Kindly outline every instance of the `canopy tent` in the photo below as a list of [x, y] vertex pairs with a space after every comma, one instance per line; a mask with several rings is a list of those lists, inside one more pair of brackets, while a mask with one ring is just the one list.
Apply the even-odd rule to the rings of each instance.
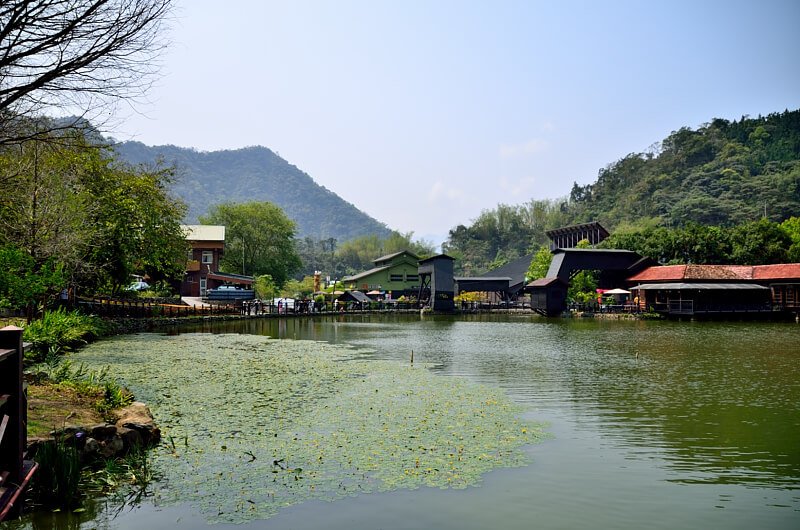
[[630, 294], [630, 291], [619, 288], [614, 288], [616, 289], [606, 290], [602, 293], [605, 295], [617, 295]]

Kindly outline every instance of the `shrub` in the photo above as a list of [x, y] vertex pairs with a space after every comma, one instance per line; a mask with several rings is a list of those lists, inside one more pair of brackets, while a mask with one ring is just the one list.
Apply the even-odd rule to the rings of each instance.
[[26, 326], [23, 333], [24, 340], [33, 344], [33, 350], [27, 360], [34, 362], [41, 362], [48, 354], [53, 355], [60, 354], [66, 349], [73, 348], [96, 338], [104, 333], [106, 329], [106, 325], [99, 317], [84, 315], [76, 311], [67, 311], [62, 308], [56, 310], [45, 312], [41, 319], [35, 321]]

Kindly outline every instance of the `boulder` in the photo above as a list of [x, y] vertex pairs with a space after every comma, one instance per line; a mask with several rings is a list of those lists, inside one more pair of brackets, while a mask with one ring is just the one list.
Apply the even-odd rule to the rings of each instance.
[[117, 428], [125, 428], [137, 431], [140, 435], [144, 445], [149, 445], [157, 443], [160, 439], [160, 429], [155, 425], [152, 414], [146, 404], [139, 402], [135, 402], [115, 412], [119, 418], [116, 423]]

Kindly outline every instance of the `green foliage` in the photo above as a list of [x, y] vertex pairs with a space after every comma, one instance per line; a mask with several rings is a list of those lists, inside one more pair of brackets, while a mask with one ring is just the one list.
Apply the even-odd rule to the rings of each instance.
[[39, 444], [34, 460], [40, 465], [33, 478], [32, 488], [37, 503], [53, 508], [74, 508], [80, 504], [80, 488], [81, 468], [80, 459], [77, 449], [72, 445], [58, 439], [52, 442]]
[[783, 222], [780, 226], [791, 240], [791, 244], [787, 252], [787, 257], [790, 262], [795, 263], [800, 262], [800, 217], [791, 217]]
[[792, 253], [797, 247], [793, 237], [794, 217], [781, 224], [762, 219], [732, 227], [704, 226], [693, 224], [678, 228], [650, 227], [640, 230], [629, 229], [615, 232], [599, 246], [606, 248], [615, 248], [632, 250], [644, 256], [650, 257], [664, 264], [694, 263], [699, 264], [734, 264], [753, 265], [788, 262], [796, 262]]
[[569, 213], [572, 223], [599, 220], [608, 228], [614, 228], [617, 224], [655, 217], [672, 226], [692, 224], [729, 226], [756, 220], [765, 215], [772, 221], [782, 221], [800, 210], [800, 111], [788, 111], [757, 118], [744, 117], [739, 121], [715, 120], [695, 130], [684, 128], [674, 132], [661, 143], [660, 149], [654, 152], [631, 154], [601, 170], [595, 183], [583, 186], [574, 185], [570, 196]]
[[[390, 232], [388, 228], [329, 190], [317, 184], [310, 176], [265, 147], [251, 147], [235, 150], [204, 152], [172, 146], [150, 147], [138, 142], [126, 142], [117, 145], [116, 150], [124, 159], [136, 164], [151, 164], [162, 159], [178, 168], [185, 177], [171, 185], [171, 190], [189, 205], [187, 218], [190, 222], [207, 213], [207, 208], [222, 203], [239, 203], [251, 201], [269, 201], [281, 208], [296, 225], [298, 235], [316, 240], [334, 239], [344, 241], [372, 234], [387, 238]], [[302, 271], [311, 275], [314, 269]]]
[[457, 274], [477, 275], [527, 254], [548, 243], [545, 231], [565, 225], [564, 201], [556, 200], [533, 200], [525, 204], [517, 206], [499, 205], [495, 210], [483, 211], [470, 227], [460, 225], [450, 231], [442, 250], [447, 254], [457, 258], [455, 265]]
[[0, 174], [5, 192], [0, 199], [0, 245], [12, 245], [31, 258], [21, 274], [41, 275], [46, 271], [61, 271], [72, 287], [78, 287], [81, 292], [116, 291], [129, 283], [132, 271], [146, 274], [155, 279], [173, 279], [183, 273], [181, 258], [185, 257], [186, 243], [179, 224], [186, 208], [171, 197], [166, 189], [173, 175], [169, 169], [130, 168], [117, 163], [109, 152], [76, 132], [56, 137], [26, 142], [16, 148], [0, 149]]
[[200, 218], [201, 224], [222, 225], [226, 227], [226, 251], [221, 263], [221, 269], [226, 272], [253, 275], [270, 275], [277, 286], [281, 286], [302, 266], [294, 245], [295, 225], [278, 206], [269, 202], [249, 202], [238, 204], [229, 203], [213, 205], [210, 209], [209, 214]]
[[[695, 130], [683, 128], [671, 134], [650, 152], [630, 154], [600, 170], [594, 183], [581, 186], [575, 183], [568, 198], [555, 201], [535, 201], [519, 206], [498, 205], [496, 209], [484, 212], [469, 226], [460, 225], [450, 231], [443, 251], [457, 258], [457, 273], [468, 275], [483, 273], [496, 264], [516, 257], [547, 243], [546, 230], [586, 222], [599, 221], [616, 237], [608, 248], [628, 248], [667, 263], [709, 263], [738, 262], [765, 263], [783, 259], [798, 261], [800, 245], [781, 259], [781, 239], [776, 233], [768, 234], [751, 224], [764, 217], [773, 222], [781, 222], [800, 212], [800, 109], [756, 118], [743, 117], [739, 122], [715, 119]], [[769, 243], [765, 254], [759, 255], [751, 242], [759, 239]], [[736, 238], [726, 232], [731, 226], [746, 225]]]
[[255, 281], [254, 288], [257, 298], [264, 300], [274, 299], [280, 291], [273, 281], [271, 276], [267, 274], [255, 276]]
[[553, 254], [548, 247], [541, 247], [536, 253], [533, 258], [526, 274], [526, 281], [531, 281], [546, 277], [551, 263]]
[[45, 355], [62, 353], [66, 349], [72, 348], [86, 343], [102, 335], [107, 329], [106, 324], [98, 317], [85, 315], [75, 311], [67, 311], [62, 308], [45, 312], [40, 319], [32, 322], [25, 327], [23, 333], [24, 340], [33, 344], [33, 351], [26, 356], [27, 361], [40, 362], [45, 359]]
[[307, 276], [300, 280], [289, 280], [281, 290], [280, 296], [292, 298], [308, 298], [314, 291], [314, 280], [312, 276]]
[[65, 284], [65, 279], [62, 266], [51, 258], [38, 265], [35, 262], [34, 258], [27, 253], [12, 245], [6, 245], [0, 249], [0, 307], [15, 309], [19, 309], [38, 304], [44, 305], [58, 294]]
[[380, 257], [398, 252], [407, 250], [417, 255], [422, 259], [434, 255], [434, 249], [432, 244], [423, 240], [413, 241], [413, 231], [405, 234], [393, 232], [386, 238], [381, 238], [375, 235], [365, 236], [345, 242], [337, 248], [334, 259], [334, 276], [341, 277], [347, 274], [352, 274], [370, 269], [374, 266], [373, 260]]
[[62, 385], [73, 389], [80, 395], [85, 397], [96, 398], [94, 405], [96, 410], [104, 417], [111, 420], [111, 412], [130, 404], [133, 400], [133, 394], [109, 376], [109, 367], [105, 366], [97, 371], [90, 370], [82, 363], [76, 366], [71, 359], [50, 352], [46, 357], [43, 363], [36, 365], [34, 371], [38, 374], [44, 374], [50, 382], [56, 385]]

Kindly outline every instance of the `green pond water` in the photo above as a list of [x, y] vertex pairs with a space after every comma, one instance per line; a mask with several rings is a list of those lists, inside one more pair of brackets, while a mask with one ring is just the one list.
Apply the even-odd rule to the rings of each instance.
[[226, 528], [800, 528], [800, 327], [796, 324], [548, 320], [517, 316], [453, 317], [363, 316], [312, 319], [265, 319], [193, 327], [171, 335], [137, 335], [100, 342], [77, 355], [75, 361], [110, 366], [153, 410], [166, 438], [152, 458], [161, 478], [137, 502], [97, 501], [80, 514], [41, 515], [24, 520], [24, 528], [197, 528], [211, 523]]

